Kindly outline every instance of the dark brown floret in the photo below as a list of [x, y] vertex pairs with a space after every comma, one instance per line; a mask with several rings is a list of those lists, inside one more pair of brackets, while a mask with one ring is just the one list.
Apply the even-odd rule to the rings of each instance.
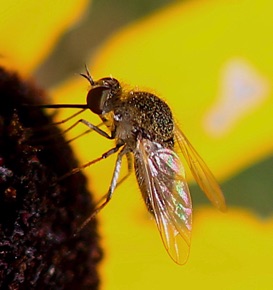
[[[57, 178], [68, 172], [78, 165], [69, 146], [65, 144], [64, 140], [56, 127], [47, 125], [52, 123], [52, 119], [44, 114], [41, 109], [21, 106], [23, 104], [42, 104], [45, 97], [42, 91], [38, 90], [30, 83], [20, 80], [16, 74], [10, 73], [0, 67], [0, 289], [97, 289], [99, 281], [97, 270], [97, 265], [102, 255], [98, 242], [97, 227], [95, 219], [75, 237], [73, 235], [79, 226], [92, 211], [94, 207], [90, 194], [86, 187], [86, 180], [82, 173], [75, 174], [59, 182]], [[47, 139], [46, 136], [56, 136], [56, 137]]]

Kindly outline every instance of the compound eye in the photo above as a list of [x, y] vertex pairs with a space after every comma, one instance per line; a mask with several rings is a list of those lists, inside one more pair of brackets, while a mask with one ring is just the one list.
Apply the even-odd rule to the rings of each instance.
[[103, 113], [104, 107], [105, 102], [109, 96], [111, 91], [109, 87], [101, 86], [100, 86], [98, 87], [93, 88], [88, 92], [87, 97], [87, 104], [90, 110], [94, 113], [99, 115]]

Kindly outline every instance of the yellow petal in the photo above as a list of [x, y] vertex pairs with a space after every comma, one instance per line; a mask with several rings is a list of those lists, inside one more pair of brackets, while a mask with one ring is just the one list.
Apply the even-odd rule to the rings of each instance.
[[34, 68], [48, 55], [58, 40], [61, 34], [78, 21], [83, 14], [89, 2], [88, 0], [74, 1], [76, 0], [60, 1], [47, 0], [43, 1], [0, 1], [1, 8], [0, 19], [0, 64], [7, 68], [11, 68], [21, 72], [22, 74], [29, 75]]
[[100, 51], [93, 66], [93, 73], [97, 78], [111, 74], [115, 77], [144, 89], [149, 88], [167, 101], [173, 109], [182, 129], [202, 156], [218, 177], [224, 178], [260, 159], [273, 150], [273, 135], [272, 124], [273, 102], [272, 94], [273, 62], [272, 54], [273, 48], [273, 41], [270, 36], [273, 29], [272, 13], [273, 9], [273, 2], [269, 0], [261, 0], [235, 1], [226, 0], [222, 1], [191, 1], [178, 3], [146, 19], [126, 28], [107, 42]]
[[132, 203], [137, 202], [137, 198], [128, 197], [134, 201], [124, 208], [124, 197], [127, 202], [127, 197], [119, 195], [103, 213], [103, 223], [104, 241], [106, 252], [106, 259], [102, 268], [102, 274], [106, 278], [103, 289], [132, 289], [230, 289], [237, 290], [260, 289], [271, 289], [273, 285], [271, 270], [271, 263], [273, 256], [272, 246], [273, 240], [273, 219], [266, 222], [261, 221], [247, 212], [238, 210], [231, 210], [226, 214], [222, 214], [214, 210], [202, 209], [197, 210], [194, 217], [192, 242], [190, 255], [187, 264], [183, 266], [178, 266], [169, 258], [162, 244], [154, 221], [145, 216], [143, 211], [134, 209]]

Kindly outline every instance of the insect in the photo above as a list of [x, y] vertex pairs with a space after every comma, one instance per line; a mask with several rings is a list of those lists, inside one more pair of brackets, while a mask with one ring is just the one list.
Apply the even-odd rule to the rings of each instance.
[[[78, 108], [82, 110], [73, 115], [69, 119], [88, 109], [99, 116], [103, 123], [111, 133], [109, 133], [83, 119], [78, 120], [73, 126], [82, 123], [103, 137], [115, 140], [115, 146], [109, 150], [100, 157], [73, 170], [64, 177], [71, 175], [88, 166], [117, 152], [117, 158], [110, 186], [103, 202], [99, 205], [88, 219], [83, 223], [82, 228], [109, 202], [116, 187], [132, 173], [134, 167], [138, 185], [147, 208], [154, 218], [165, 248], [172, 259], [179, 264], [183, 264], [187, 261], [190, 247], [192, 226], [192, 207], [191, 198], [185, 175], [184, 168], [177, 153], [177, 148], [181, 151], [195, 179], [210, 201], [219, 209], [224, 211], [226, 207], [223, 194], [212, 173], [183, 133], [174, 122], [171, 110], [165, 102], [155, 95], [149, 92], [133, 90], [128, 91], [124, 90], [119, 81], [111, 77], [102, 78], [96, 81], [92, 77], [86, 67], [86, 73], [81, 75], [89, 81], [91, 88], [88, 93], [86, 104], [64, 104], [40, 105], [44, 108]], [[128, 174], [118, 182], [123, 157], [127, 159], [128, 165]]]

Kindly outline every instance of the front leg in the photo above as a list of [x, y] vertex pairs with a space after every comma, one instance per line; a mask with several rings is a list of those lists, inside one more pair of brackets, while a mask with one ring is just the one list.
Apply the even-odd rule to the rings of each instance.
[[115, 134], [113, 134], [110, 136], [109, 134], [102, 130], [97, 126], [96, 126], [89, 122], [83, 119], [79, 119], [77, 123], [81, 122], [82, 123], [87, 126], [92, 130], [93, 130], [102, 136], [108, 139], [113, 139], [116, 137], [112, 136]]

